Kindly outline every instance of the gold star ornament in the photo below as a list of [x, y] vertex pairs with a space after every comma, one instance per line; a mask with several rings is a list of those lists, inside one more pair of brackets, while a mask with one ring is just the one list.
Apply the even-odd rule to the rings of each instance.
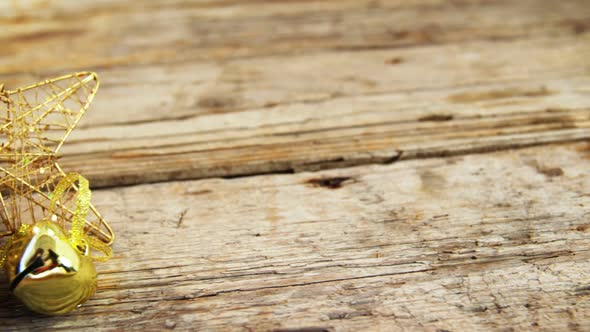
[[88, 181], [78, 173], [65, 173], [57, 162], [60, 149], [95, 97], [99, 84], [96, 74], [88, 72], [81, 72], [41, 82], [14, 90], [7, 90], [0, 84], [0, 217], [3, 227], [0, 231], [0, 238], [4, 240], [0, 252], [0, 262], [8, 276], [9, 288], [27, 307], [39, 313], [56, 315], [70, 312], [90, 298], [96, 292], [96, 271], [93, 262], [108, 260], [112, 254], [110, 246], [114, 240], [114, 232], [90, 202], [91, 193]]

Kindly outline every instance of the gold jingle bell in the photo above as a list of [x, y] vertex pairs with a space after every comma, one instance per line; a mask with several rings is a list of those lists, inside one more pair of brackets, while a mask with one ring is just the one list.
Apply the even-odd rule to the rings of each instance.
[[95, 293], [97, 284], [96, 271], [92, 259], [73, 246], [62, 228], [57, 224], [50, 221], [40, 221], [28, 228], [22, 235], [17, 238], [8, 250], [4, 267], [9, 278], [10, 290], [31, 310], [44, 314], [56, 315], [69, 313], [91, 297]]

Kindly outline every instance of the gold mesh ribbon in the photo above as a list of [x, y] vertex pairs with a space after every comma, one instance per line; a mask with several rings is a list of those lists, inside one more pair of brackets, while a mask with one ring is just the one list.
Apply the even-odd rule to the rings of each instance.
[[85, 254], [91, 249], [102, 252], [103, 256], [96, 256], [90, 255], [94, 260], [101, 261], [105, 261], [111, 258], [112, 254], [112, 249], [108, 245], [101, 241], [84, 233], [84, 226], [86, 217], [90, 206], [91, 194], [89, 187], [89, 181], [78, 173], [69, 173], [60, 180], [51, 196], [51, 200], [49, 208], [50, 213], [54, 213], [59, 202], [59, 200], [67, 190], [74, 186], [75, 183], [78, 182], [78, 188], [76, 205], [72, 221], [72, 226], [70, 230], [70, 241], [73, 246]]
[[[52, 194], [50, 195], [51, 199], [49, 207], [49, 211], [50, 215], [54, 215], [60, 199], [78, 181], [77, 197], [75, 210], [71, 220], [72, 224], [70, 231], [70, 236], [69, 240], [72, 246], [81, 252], [83, 255], [87, 255], [92, 250], [102, 252], [102, 256], [94, 256], [90, 254], [91, 258], [97, 261], [105, 261], [111, 258], [112, 254], [112, 250], [109, 245], [93, 237], [87, 235], [84, 231], [85, 220], [90, 206], [91, 193], [88, 180], [77, 173], [69, 173], [60, 180]], [[16, 234], [9, 237], [5, 245], [0, 250], [0, 267], [4, 264], [9, 249], [18, 238], [25, 236], [32, 225], [26, 224], [22, 224]]]

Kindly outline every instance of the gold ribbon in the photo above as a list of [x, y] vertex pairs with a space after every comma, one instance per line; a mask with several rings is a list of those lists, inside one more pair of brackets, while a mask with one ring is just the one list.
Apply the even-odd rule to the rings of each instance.
[[70, 243], [84, 254], [90, 250], [88, 249], [93, 249], [103, 253], [102, 257], [90, 255], [91, 258], [98, 261], [107, 261], [112, 255], [112, 249], [108, 245], [97, 239], [84, 234], [84, 226], [86, 217], [90, 206], [91, 194], [88, 180], [78, 173], [68, 173], [65, 177], [60, 180], [51, 196], [51, 200], [49, 208], [50, 213], [54, 213], [57, 205], [59, 204], [59, 200], [68, 189], [78, 182], [77, 202], [72, 220], [72, 226], [70, 230]]
[[[77, 173], [69, 173], [61, 179], [54, 190], [50, 195], [50, 201], [49, 210], [50, 216], [55, 215], [56, 207], [60, 204], [59, 201], [66, 191], [73, 187], [76, 182], [78, 182], [77, 200], [71, 223], [70, 236], [69, 240], [72, 246], [78, 250], [84, 255], [90, 255], [91, 258], [97, 261], [105, 261], [111, 258], [112, 254], [112, 250], [109, 245], [93, 237], [88, 236], [84, 232], [84, 227], [85, 221], [90, 205], [91, 193], [88, 180]], [[27, 224], [22, 224], [16, 234], [10, 236], [5, 244], [0, 251], [0, 266], [4, 265], [8, 251], [16, 239], [26, 235], [31, 226]], [[91, 250], [102, 252], [102, 256], [94, 256], [90, 254]]]

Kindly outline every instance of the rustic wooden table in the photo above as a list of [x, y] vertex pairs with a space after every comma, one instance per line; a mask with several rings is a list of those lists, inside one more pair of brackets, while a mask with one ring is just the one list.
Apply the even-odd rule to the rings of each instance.
[[92, 109], [63, 148], [62, 167], [85, 174], [95, 187], [93, 200], [117, 233], [114, 259], [97, 267], [101, 272], [97, 296], [71, 315], [51, 318], [29, 313], [0, 285], [0, 330], [205, 330], [308, 331], [409, 330], [444, 331], [497, 330], [590, 330], [590, 3], [586, 0], [302, 0], [252, 1], [166, 0], [132, 1], [14, 0], [0, 2], [0, 80], [9, 88], [78, 70], [97, 70], [103, 83]]

